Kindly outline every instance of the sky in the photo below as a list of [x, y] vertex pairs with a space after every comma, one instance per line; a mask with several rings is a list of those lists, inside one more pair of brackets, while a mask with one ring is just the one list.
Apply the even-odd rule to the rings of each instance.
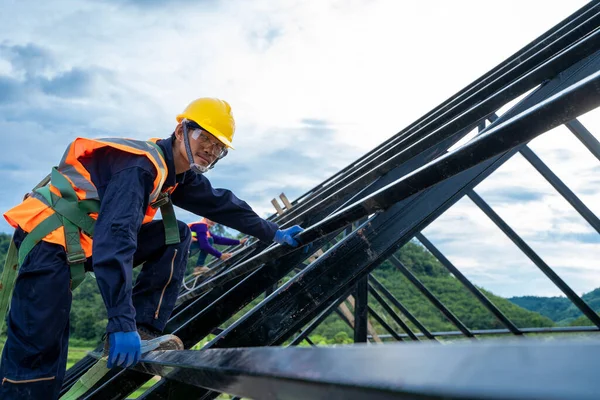
[[[274, 212], [270, 200], [283, 191], [291, 201], [390, 137], [584, 5], [586, 1], [510, 0], [499, 2], [478, 1], [316, 0], [228, 0], [57, 0], [52, 1], [2, 0], [0, 11], [0, 170], [3, 183], [0, 187], [0, 210], [14, 206], [59, 160], [67, 144], [76, 137], [168, 137], [176, 125], [175, 117], [194, 97], [221, 97], [231, 104], [237, 126], [234, 144], [236, 148], [207, 175], [215, 187], [230, 188], [264, 217]], [[521, 158], [515, 157], [475, 189], [579, 294], [599, 287], [600, 236]], [[464, 198], [423, 232], [477, 284], [503, 296], [527, 294], [552, 295], [561, 294], [469, 200]], [[600, 214], [600, 167], [597, 160], [562, 126], [533, 141], [531, 148], [596, 212]], [[595, 135], [600, 133], [600, 115], [595, 110], [580, 119]], [[197, 217], [179, 209], [178, 217], [189, 223]], [[0, 231], [9, 232], [9, 226], [2, 220]]]

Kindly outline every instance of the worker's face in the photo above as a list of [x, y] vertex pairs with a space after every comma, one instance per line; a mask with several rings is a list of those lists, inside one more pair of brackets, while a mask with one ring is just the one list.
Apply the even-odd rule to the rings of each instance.
[[[202, 166], [207, 167], [226, 154], [226, 147], [212, 135], [208, 132], [201, 129], [192, 129], [188, 128], [187, 131], [191, 151], [194, 158], [193, 162]], [[178, 140], [180, 153], [189, 165], [190, 161], [188, 158], [183, 138], [184, 132], [183, 126], [181, 124], [177, 127], [176, 134]]]
[[206, 223], [209, 228], [212, 228], [215, 224], [215, 222], [210, 220], [206, 220]]

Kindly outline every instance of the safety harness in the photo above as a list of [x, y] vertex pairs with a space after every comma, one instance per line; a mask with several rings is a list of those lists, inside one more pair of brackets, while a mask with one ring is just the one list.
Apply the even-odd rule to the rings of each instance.
[[[54, 166], [51, 173], [34, 188], [31, 195], [45, 202], [55, 212], [40, 223], [26, 235], [18, 250], [14, 242], [14, 235], [10, 243], [0, 283], [0, 332], [4, 323], [18, 271], [26, 257], [36, 244], [49, 234], [60, 227], [64, 227], [67, 261], [70, 267], [71, 283], [71, 291], [81, 284], [87, 275], [84, 266], [86, 259], [80, 240], [81, 231], [88, 236], [93, 237], [96, 220], [88, 215], [92, 213], [98, 213], [100, 208], [100, 200], [79, 200], [70, 182]], [[170, 245], [180, 243], [179, 229], [169, 191], [164, 191], [149, 206], [153, 208], [160, 208], [165, 231], [165, 244]], [[48, 182], [60, 192], [60, 197], [51, 191]], [[164, 158], [161, 148], [153, 142], [147, 142], [155, 147]]]

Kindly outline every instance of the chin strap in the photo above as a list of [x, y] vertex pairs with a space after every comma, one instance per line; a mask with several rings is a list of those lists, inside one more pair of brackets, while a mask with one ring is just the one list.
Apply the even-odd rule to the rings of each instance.
[[215, 166], [219, 159], [218, 158], [211, 163], [207, 166], [203, 166], [198, 164], [194, 162], [194, 157], [191, 149], [187, 127], [187, 119], [182, 120], [184, 143], [185, 147], [187, 156], [190, 163], [190, 169], [194, 172], [198, 174], [202, 174], [207, 172]]
[[187, 125], [187, 121], [184, 119], [182, 123], [184, 134], [183, 133], [185, 147], [188, 159], [190, 163], [190, 169], [197, 174], [201, 174], [207, 172], [211, 167], [205, 167], [198, 164], [194, 163], [194, 158], [192, 153], [188, 135]]

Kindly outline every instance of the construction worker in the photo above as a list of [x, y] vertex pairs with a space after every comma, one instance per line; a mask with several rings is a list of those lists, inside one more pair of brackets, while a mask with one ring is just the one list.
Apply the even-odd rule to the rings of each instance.
[[[73, 289], [83, 278], [85, 271], [93, 271], [107, 310], [107, 367], [134, 365], [140, 357], [141, 341], [155, 338], [161, 334], [174, 307], [186, 266], [191, 237], [188, 226], [174, 217], [173, 204], [198, 215], [202, 215], [260, 240], [298, 246], [295, 235], [303, 230], [298, 226], [280, 230], [276, 224], [262, 219], [245, 203], [228, 190], [213, 188], [204, 174], [231, 150], [235, 124], [229, 103], [215, 98], [202, 98], [194, 101], [176, 118], [178, 123], [173, 134], [164, 140], [96, 139], [76, 138], [67, 148], [58, 166], [52, 169], [51, 182], [29, 194], [24, 201], [4, 214], [7, 221], [15, 228], [14, 245], [18, 250], [19, 268], [7, 321], [8, 336], [2, 354], [0, 369], [2, 399], [57, 399], [65, 373], [69, 332], [69, 315]], [[144, 263], [133, 287], [132, 268]], [[152, 220], [159, 207], [163, 220]]]
[[198, 256], [194, 270], [194, 274], [198, 275], [206, 272], [210, 269], [204, 266], [206, 259], [209, 254], [218, 259], [225, 260], [229, 259], [232, 255], [232, 253], [222, 253], [212, 246], [215, 244], [229, 246], [243, 244], [247, 243], [247, 238], [243, 238], [239, 240], [225, 237], [213, 233], [209, 230], [215, 226], [215, 222], [207, 218], [203, 218], [201, 221], [188, 224], [192, 235], [192, 244], [197, 246], [199, 250]]

